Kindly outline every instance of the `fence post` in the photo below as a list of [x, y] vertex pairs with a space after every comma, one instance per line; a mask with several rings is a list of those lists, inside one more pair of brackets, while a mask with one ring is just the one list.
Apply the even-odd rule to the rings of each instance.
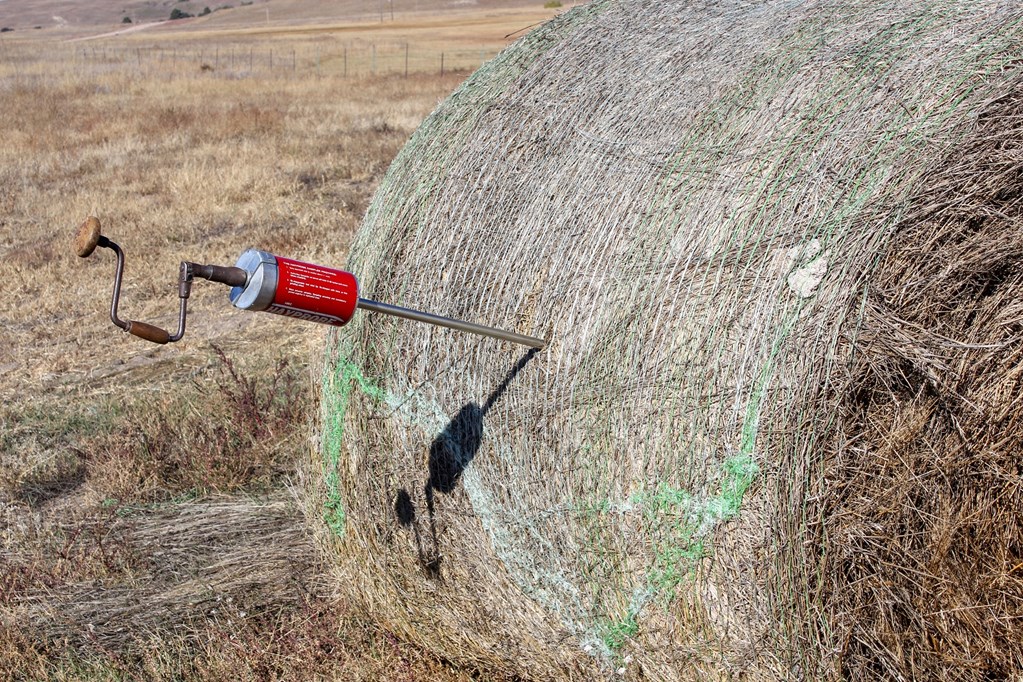
[[404, 77], [407, 78], [408, 76], [409, 52], [409, 45], [406, 41], [405, 45], [404, 66]]
[[348, 74], [348, 51], [347, 44], [344, 48], [344, 77], [347, 78]]
[[440, 61], [440, 75], [443, 76], [444, 74], [444, 54], [445, 53], [441, 52]]
[[294, 73], [297, 69], [296, 55], [296, 51], [293, 47], [292, 54], [293, 58], [292, 62], [294, 63], [292, 64], [293, 68], [292, 69]]
[[374, 76], [376, 73], [376, 45], [374, 42], [372, 45], [371, 69], [371, 72]]
[[272, 73], [273, 67], [273, 52], [272, 47], [269, 52], [269, 68]]

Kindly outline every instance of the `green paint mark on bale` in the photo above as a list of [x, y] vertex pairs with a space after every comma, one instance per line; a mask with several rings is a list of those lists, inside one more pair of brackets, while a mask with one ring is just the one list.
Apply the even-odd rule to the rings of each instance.
[[618, 652], [625, 644], [628, 639], [636, 635], [640, 629], [634, 615], [630, 615], [619, 621], [610, 621], [603, 625], [602, 629], [602, 641], [607, 650], [613, 653]]
[[346, 518], [343, 504], [338, 491], [338, 482], [336, 470], [329, 470], [324, 474], [324, 479], [327, 490], [323, 516], [326, 525], [335, 535], [340, 537], [344, 534]]
[[325, 377], [323, 393], [324, 397], [323, 412], [324, 427], [322, 437], [323, 465], [322, 473], [324, 485], [323, 517], [327, 526], [335, 536], [341, 537], [345, 533], [346, 515], [339, 483], [340, 456], [344, 431], [344, 421], [352, 392], [356, 388], [373, 401], [382, 402], [385, 398], [385, 392], [364, 376], [358, 366], [346, 359], [339, 359], [329, 381]]
[[692, 579], [700, 561], [708, 557], [711, 551], [710, 540], [717, 526], [732, 519], [739, 514], [743, 498], [756, 477], [758, 468], [750, 455], [741, 453], [725, 460], [719, 475], [719, 494], [701, 500], [688, 492], [662, 483], [650, 492], [639, 492], [632, 495], [627, 504], [606, 503], [606, 509], [617, 509], [622, 513], [638, 512], [642, 515], [647, 539], [654, 547], [652, 563], [646, 569], [646, 588], [639, 593], [643, 596], [631, 604], [630, 613], [634, 621], [650, 598], [655, 598], [664, 609], [676, 596], [676, 590], [684, 581]]

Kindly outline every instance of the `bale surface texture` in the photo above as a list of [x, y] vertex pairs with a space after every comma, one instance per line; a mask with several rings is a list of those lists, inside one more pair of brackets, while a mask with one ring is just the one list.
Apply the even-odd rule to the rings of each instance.
[[403, 320], [365, 313], [330, 338], [324, 370], [321, 448], [312, 475], [325, 544], [343, 590], [389, 628], [453, 660], [534, 679], [1000, 679], [1023, 667], [1023, 546], [1020, 542], [1020, 412], [1023, 137], [1022, 14], [1014, 2], [597, 2], [571, 11], [524, 37], [472, 76], [424, 122], [392, 165], [366, 216], [347, 267], [360, 277], [362, 296], [550, 339], [542, 352]]

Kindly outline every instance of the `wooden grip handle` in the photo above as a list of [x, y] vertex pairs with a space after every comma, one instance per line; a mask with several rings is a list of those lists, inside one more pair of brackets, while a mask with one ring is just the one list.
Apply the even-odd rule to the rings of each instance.
[[80, 225], [75, 237], [74, 244], [75, 251], [78, 256], [84, 258], [92, 254], [92, 253], [102, 238], [100, 222], [97, 218], [90, 216]]
[[161, 328], [146, 323], [135, 321], [129, 321], [128, 332], [133, 335], [148, 341], [159, 344], [165, 344], [169, 342], [170, 338], [169, 332]]

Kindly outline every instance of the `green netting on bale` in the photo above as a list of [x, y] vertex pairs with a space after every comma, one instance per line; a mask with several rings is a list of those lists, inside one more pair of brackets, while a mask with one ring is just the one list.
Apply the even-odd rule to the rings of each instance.
[[[894, 611], [874, 614], [870, 633], [854, 623], [879, 598], [842, 581], [861, 570], [883, 583], [886, 569], [864, 553], [846, 556], [850, 509], [862, 519], [867, 507], [849, 486], [863, 478], [862, 451], [894, 459], [887, 432], [868, 428], [871, 414], [898, 421], [900, 399], [861, 413], [862, 376], [878, 371], [871, 395], [894, 395], [899, 380], [930, 391], [954, 365], [946, 358], [914, 385], [913, 347], [952, 329], [939, 313], [967, 300], [915, 310], [909, 293], [951, 235], [979, 229], [932, 213], [963, 208], [964, 178], [986, 173], [991, 163], [974, 159], [971, 173], [944, 173], [998, 135], [1011, 139], [1023, 13], [999, 2], [676, 2], [596, 3], [567, 13], [527, 36], [482, 68], [430, 116], [394, 161], [368, 212], [347, 267], [359, 275], [364, 296], [551, 339], [540, 353], [453, 331], [365, 313], [332, 337], [324, 373], [322, 459], [316, 466], [317, 492], [341, 586], [388, 626], [454, 660], [541, 678], [589, 677], [619, 670], [653, 679], [766, 678], [987, 673], [1023, 652], [1023, 638], [991, 630], [982, 665], [974, 652], [944, 658], [940, 648], [963, 643], [931, 622], [908, 582], [890, 594]], [[982, 367], [987, 341], [927, 350]], [[903, 273], [897, 316], [874, 299]], [[928, 248], [905, 246], [929, 219]], [[894, 318], [903, 322], [898, 343], [888, 340]], [[1012, 183], [1012, 164], [1001, 167], [998, 183]], [[1002, 282], [1016, 270], [1000, 260]]]

